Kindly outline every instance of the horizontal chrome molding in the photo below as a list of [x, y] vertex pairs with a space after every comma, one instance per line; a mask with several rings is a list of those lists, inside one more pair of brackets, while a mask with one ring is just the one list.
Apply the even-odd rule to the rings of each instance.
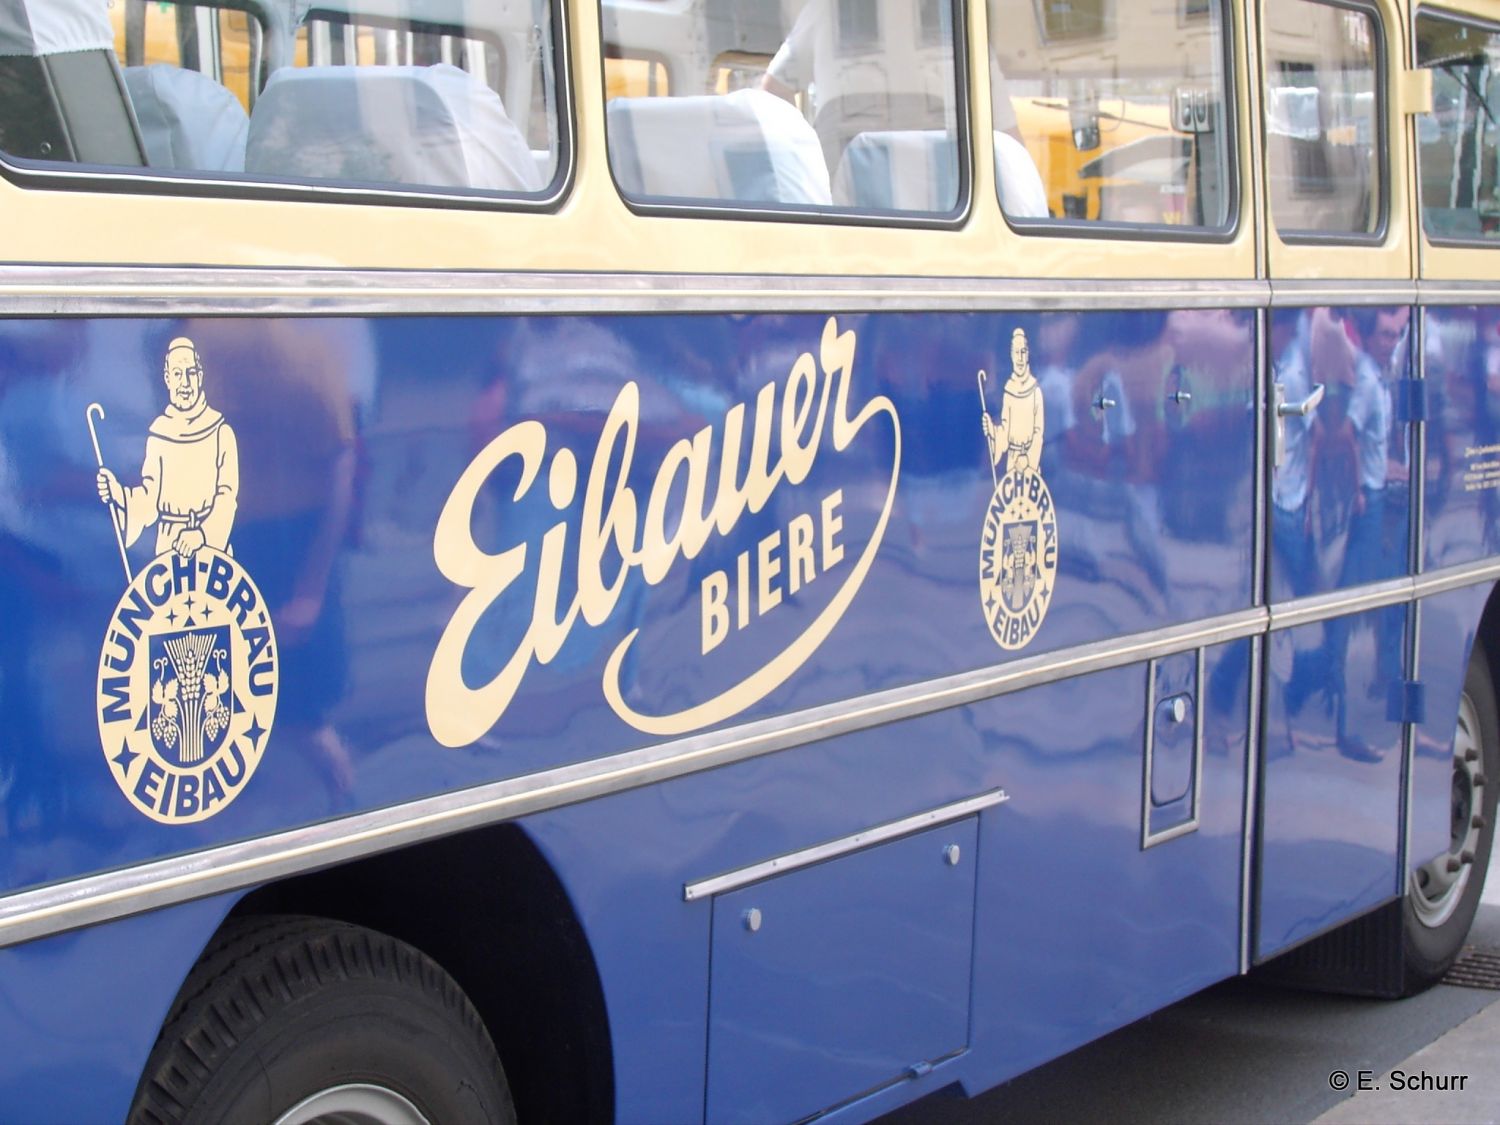
[[1414, 580], [1415, 597], [1424, 598], [1480, 583], [1500, 580], [1500, 558], [1491, 558], [1472, 563], [1455, 565], [1425, 572]]
[[1423, 281], [1418, 284], [1418, 302], [1425, 305], [1465, 305], [1500, 304], [1500, 281]]
[[783, 874], [931, 827], [955, 821], [1010, 800], [1004, 789], [995, 789], [975, 797], [949, 804], [715, 876], [684, 885], [682, 898], [689, 902], [734, 890], [776, 875]]
[[1273, 280], [1270, 284], [1270, 304], [1274, 307], [1283, 306], [1298, 307], [1332, 305], [1339, 306], [1416, 304], [1418, 300], [1418, 287], [1416, 282], [1409, 280], [1378, 280], [1364, 281], [1335, 279], [1299, 280]]
[[1258, 307], [1267, 301], [1268, 287], [1259, 281], [1079, 281], [967, 278], [497, 272], [109, 267], [79, 266], [0, 266], [0, 311], [7, 315], [338, 315], [546, 313], [583, 309], [592, 312], [752, 311], [859, 311], [900, 310]]
[[204, 850], [23, 891], [0, 898], [0, 947], [314, 870], [426, 840], [715, 768], [889, 723], [962, 706], [1041, 685], [1261, 634], [1268, 628], [1285, 628], [1500, 579], [1500, 559], [1488, 559], [1355, 590], [1240, 611], [1199, 621], [1070, 648], [613, 755]]
[[1030, 687], [1253, 635], [1265, 629], [1266, 611], [1257, 609], [1032, 657], [617, 754], [231, 844], [0, 897], [0, 946], [254, 885], [473, 828], [662, 781], [893, 722], [958, 707]]
[[1407, 576], [1382, 582], [1274, 604], [1270, 607], [1270, 626], [1272, 630], [1279, 630], [1389, 606], [1411, 600], [1415, 595], [1413, 580]]

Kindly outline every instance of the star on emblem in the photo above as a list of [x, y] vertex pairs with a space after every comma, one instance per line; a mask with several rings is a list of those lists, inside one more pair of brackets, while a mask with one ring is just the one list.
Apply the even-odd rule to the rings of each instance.
[[122, 743], [121, 752], [110, 760], [120, 767], [122, 775], [126, 775], [132, 762], [141, 755], [130, 750], [128, 744]]

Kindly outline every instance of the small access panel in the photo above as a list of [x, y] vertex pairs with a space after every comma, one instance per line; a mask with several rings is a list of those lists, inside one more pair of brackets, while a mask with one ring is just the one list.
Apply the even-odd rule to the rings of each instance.
[[715, 1122], [796, 1121], [922, 1074], [967, 1046], [978, 820], [972, 816], [719, 895], [713, 903], [709, 1050], [706, 1119]]

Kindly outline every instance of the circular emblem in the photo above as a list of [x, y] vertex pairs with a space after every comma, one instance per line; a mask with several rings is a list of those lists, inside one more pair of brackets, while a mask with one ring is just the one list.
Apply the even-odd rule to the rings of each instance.
[[990, 632], [997, 643], [1008, 651], [1023, 648], [1032, 640], [1047, 612], [1054, 587], [1058, 556], [1056, 514], [1046, 482], [1039, 473], [1028, 467], [999, 476], [985, 516], [980, 548], [979, 572], [981, 601]]
[[222, 811], [243, 789], [258, 765], [274, 718], [278, 685], [275, 635], [268, 610], [250, 575], [229, 555], [206, 545], [186, 557], [176, 551], [165, 551], [134, 575], [112, 616], [104, 640], [98, 672], [98, 722], [103, 752], [119, 789], [140, 812], [162, 823], [195, 823]]

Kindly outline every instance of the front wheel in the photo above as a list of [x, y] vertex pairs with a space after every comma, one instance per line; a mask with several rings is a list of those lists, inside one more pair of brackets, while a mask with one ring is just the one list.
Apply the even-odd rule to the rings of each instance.
[[514, 1111], [500, 1064], [484, 1024], [458, 985], [432, 960], [406, 943], [367, 929], [315, 918], [279, 917], [233, 921], [211, 945], [189, 977], [149, 1059], [129, 1120], [132, 1124], [304, 1125], [321, 1120], [363, 1125], [443, 1125], [448, 1122], [513, 1123]]
[[1434, 983], [1446, 973], [1460, 953], [1479, 904], [1494, 842], [1497, 797], [1500, 793], [1500, 724], [1488, 658], [1476, 641], [1460, 699], [1453, 750], [1449, 850], [1411, 872], [1404, 913], [1403, 942], [1406, 993], [1411, 994]]

